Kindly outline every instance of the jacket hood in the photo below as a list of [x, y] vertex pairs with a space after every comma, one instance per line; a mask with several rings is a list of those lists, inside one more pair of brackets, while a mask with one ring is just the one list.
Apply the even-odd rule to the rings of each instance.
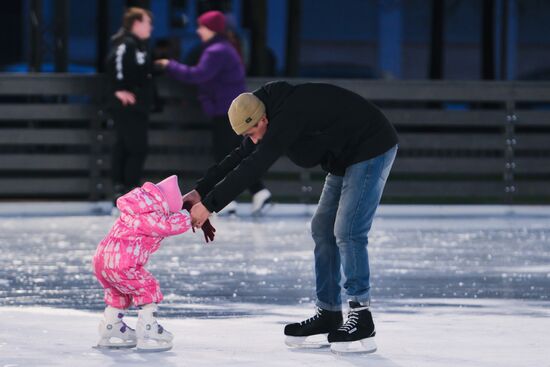
[[264, 104], [266, 108], [266, 115], [270, 121], [276, 117], [282, 109], [285, 102], [290, 94], [295, 90], [294, 86], [286, 82], [280, 81], [276, 81], [268, 83], [263, 87], [253, 92]]
[[143, 186], [134, 189], [120, 198], [116, 202], [116, 206], [122, 213], [133, 216], [155, 213], [162, 215], [169, 215], [169, 210], [168, 203], [164, 195], [156, 185], [150, 182], [146, 182]]

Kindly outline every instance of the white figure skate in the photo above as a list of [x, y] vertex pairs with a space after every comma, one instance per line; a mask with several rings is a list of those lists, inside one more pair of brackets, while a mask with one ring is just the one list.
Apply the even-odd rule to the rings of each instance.
[[232, 201], [224, 207], [218, 214], [222, 216], [233, 216], [237, 214], [237, 211], [238, 205], [236, 201]]
[[104, 310], [104, 318], [100, 323], [99, 328], [100, 339], [96, 348], [106, 349], [132, 348], [136, 346], [137, 342], [136, 334], [135, 330], [127, 326], [123, 321], [125, 310], [119, 309], [109, 306]]
[[149, 304], [141, 308], [138, 313], [138, 320], [136, 328], [137, 342], [137, 348], [138, 352], [158, 352], [170, 350], [172, 346], [173, 335], [162, 327], [157, 321], [157, 312], [158, 308], [156, 304]]
[[253, 195], [252, 200], [252, 216], [260, 216], [264, 214], [270, 210], [274, 206], [271, 200], [272, 196], [270, 191], [266, 189], [262, 189]]

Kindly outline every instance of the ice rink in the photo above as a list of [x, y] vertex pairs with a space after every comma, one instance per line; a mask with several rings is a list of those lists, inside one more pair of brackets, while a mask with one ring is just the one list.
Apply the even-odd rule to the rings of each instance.
[[101, 289], [92, 274], [90, 262], [97, 244], [106, 233], [115, 217], [67, 211], [68, 216], [45, 216], [49, 209], [34, 208], [34, 216], [13, 216], [14, 211], [0, 209], [0, 313], [3, 323], [0, 333], [0, 366], [122, 366], [155, 364], [164, 366], [550, 366], [550, 207], [454, 206], [382, 206], [371, 232], [369, 247], [374, 317], [377, 327], [378, 351], [372, 355], [338, 356], [327, 350], [301, 351], [286, 348], [282, 331], [285, 323], [299, 320], [312, 315], [314, 295], [313, 262], [313, 243], [309, 235], [308, 223], [314, 207], [295, 205], [278, 205], [267, 217], [254, 219], [247, 215], [249, 208], [241, 205], [239, 218], [214, 218], [218, 236], [213, 244], [203, 244], [200, 234], [187, 233], [164, 241], [162, 247], [152, 258], [148, 267], [159, 279], [165, 295], [161, 311], [164, 326], [175, 334], [175, 348], [168, 353], [140, 354], [130, 351], [101, 352], [91, 348], [97, 341], [97, 326], [103, 306]]

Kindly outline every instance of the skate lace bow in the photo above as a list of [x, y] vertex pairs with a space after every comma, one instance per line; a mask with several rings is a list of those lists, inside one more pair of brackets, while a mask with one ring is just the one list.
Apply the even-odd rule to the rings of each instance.
[[313, 322], [314, 321], [320, 317], [322, 313], [322, 309], [318, 308], [316, 310], [316, 314], [312, 317], [308, 319], [301, 322], [299, 323], [302, 325]]

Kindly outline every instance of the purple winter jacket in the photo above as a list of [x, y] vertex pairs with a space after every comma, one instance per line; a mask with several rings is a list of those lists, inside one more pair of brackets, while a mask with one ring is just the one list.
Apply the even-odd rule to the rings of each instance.
[[230, 42], [224, 38], [216, 35], [213, 39], [206, 44], [197, 65], [193, 66], [183, 65], [171, 59], [166, 68], [166, 74], [177, 80], [185, 83], [196, 84], [198, 87], [198, 98], [200, 102], [204, 113], [210, 117], [221, 116], [225, 116], [233, 99], [245, 91], [245, 71], [240, 56]]

